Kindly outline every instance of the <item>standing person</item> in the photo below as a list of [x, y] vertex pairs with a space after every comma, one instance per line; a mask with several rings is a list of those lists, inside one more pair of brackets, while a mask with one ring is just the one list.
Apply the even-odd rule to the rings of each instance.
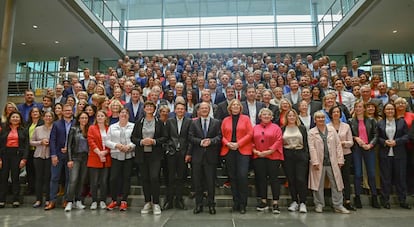
[[68, 159], [67, 150], [67, 140], [69, 133], [70, 128], [72, 127], [73, 121], [73, 107], [69, 104], [65, 104], [63, 107], [63, 119], [54, 122], [50, 136], [49, 145], [50, 143], [50, 153], [52, 161], [51, 173], [50, 190], [50, 202], [45, 208], [45, 210], [50, 210], [55, 208], [56, 204], [56, 199], [58, 191], [60, 178], [63, 168], [65, 172], [66, 186], [69, 178], [69, 170], [67, 164]]
[[81, 112], [77, 117], [75, 125], [71, 128], [69, 133], [67, 146], [68, 148], [68, 161], [67, 165], [69, 169], [69, 181], [66, 199], [67, 199], [67, 204], [64, 211], [68, 212], [71, 211], [73, 206], [79, 209], [85, 209], [85, 207], [82, 203], [81, 194], [82, 187], [85, 181], [87, 174], [87, 159], [89, 148], [87, 140], [87, 137], [89, 125], [89, 115], [85, 112]]
[[[131, 137], [134, 126], [134, 124], [128, 121], [129, 116], [129, 112], [127, 108], [121, 108], [119, 115], [119, 121], [111, 125], [108, 130], [106, 138], [104, 142], [106, 147], [110, 148], [110, 151], [112, 162], [110, 173], [110, 179], [109, 183], [111, 192], [112, 202], [107, 206], [107, 210], [112, 210], [118, 206], [117, 197], [119, 194], [122, 196], [119, 208], [120, 211], [126, 211], [128, 207], [127, 201], [130, 190], [130, 180], [133, 162], [135, 144], [131, 142]], [[120, 186], [120, 182], [122, 182], [121, 188]], [[120, 188], [122, 192], [118, 192]]]
[[24, 103], [20, 104], [17, 106], [18, 110], [21, 114], [23, 118], [23, 122], [27, 122], [29, 118], [29, 114], [30, 110], [34, 107], [38, 107], [41, 105], [35, 102], [35, 96], [33, 91], [31, 90], [25, 90], [24, 95]]
[[18, 111], [16, 104], [15, 104], [12, 102], [7, 102], [4, 108], [1, 118], [1, 125], [4, 126], [6, 124], [7, 120], [7, 119], [12, 112]]
[[175, 195], [175, 204], [174, 204], [177, 209], [185, 209], [184, 202], [182, 196], [184, 188], [184, 178], [186, 169], [185, 156], [189, 148], [189, 129], [191, 125], [191, 119], [185, 117], [185, 110], [186, 104], [177, 102], [174, 109], [176, 117], [168, 119], [165, 131], [168, 135], [167, 138], [168, 150], [166, 155], [168, 168], [168, 178], [167, 199], [163, 207], [164, 210], [169, 209], [173, 207], [173, 198]]
[[154, 215], [161, 215], [161, 208], [159, 204], [160, 190], [160, 184], [159, 177], [161, 166], [161, 161], [164, 154], [162, 146], [167, 141], [166, 133], [163, 122], [155, 117], [154, 116], [156, 105], [150, 101], [146, 101], [144, 104], [144, 108], [145, 116], [134, 124], [131, 141], [136, 145], [135, 154], [135, 161], [139, 164], [143, 183], [143, 188], [145, 200], [145, 204], [140, 214], [147, 214], [152, 211]]
[[[89, 127], [87, 141], [88, 139], [89, 151], [87, 165], [89, 172], [91, 190], [92, 198], [92, 203], [90, 207], [91, 210], [96, 210], [99, 202], [99, 206], [102, 210], [106, 208], [107, 187], [109, 172], [112, 162], [109, 148], [105, 145], [103, 140], [107, 137], [108, 126], [109, 122], [105, 111], [99, 110], [96, 114], [95, 124]], [[98, 199], [98, 188], [100, 191], [100, 196]]]
[[330, 181], [332, 197], [332, 201], [335, 212], [346, 214], [350, 213], [343, 205], [343, 194], [342, 196], [343, 184], [340, 169], [344, 164], [343, 152], [340, 139], [334, 128], [325, 125], [325, 114], [321, 111], [319, 111], [314, 114], [314, 118], [316, 126], [309, 131], [308, 137], [310, 158], [309, 175], [309, 187], [313, 192], [315, 207], [315, 211], [318, 213], [322, 213], [325, 205], [324, 196], [324, 188], [325, 176], [327, 175]]
[[211, 105], [206, 102], [201, 102], [198, 110], [199, 118], [193, 121], [190, 127], [189, 136], [190, 142], [193, 148], [189, 150], [186, 156], [186, 163], [191, 160], [192, 164], [195, 189], [195, 194], [196, 206], [193, 211], [194, 215], [203, 212], [203, 186], [206, 186], [208, 194], [207, 199], [210, 214], [216, 214], [215, 205], [215, 190], [216, 170], [222, 135], [221, 137], [220, 121], [209, 116]]
[[[34, 146], [29, 146], [28, 158], [27, 160], [26, 167], [25, 165], [27, 176], [26, 174], [27, 182], [27, 194], [32, 194], [35, 190], [35, 182], [36, 172], [34, 166], [34, 161], [33, 159], [35, 148]], [[36, 127], [42, 125], [44, 123], [41, 117], [41, 111], [39, 107], [33, 107], [29, 112], [29, 117], [25, 127], [28, 131], [29, 135], [29, 142], [31, 138]]]
[[225, 157], [233, 198], [233, 211], [238, 211], [243, 215], [246, 211], [248, 192], [248, 173], [250, 158], [252, 154], [252, 143], [253, 129], [251, 120], [248, 115], [242, 115], [243, 107], [238, 99], [234, 99], [229, 103], [228, 110], [230, 115], [224, 119], [221, 126], [221, 130], [223, 135], [222, 144], [220, 155]]
[[345, 162], [341, 169], [342, 178], [344, 186], [344, 207], [349, 210], [356, 211], [356, 209], [352, 206], [350, 198], [351, 192], [351, 181], [350, 181], [352, 161], [352, 154], [351, 147], [354, 145], [351, 128], [350, 128], [349, 124], [341, 122], [340, 118], [341, 118], [342, 112], [339, 106], [335, 106], [330, 109], [329, 114], [332, 122], [327, 125], [332, 127], [336, 130], [341, 141], [341, 145], [343, 150], [344, 158]]
[[[285, 116], [286, 125], [282, 127], [283, 135], [283, 139], [284, 169], [287, 177], [289, 188], [288, 186], [292, 201], [288, 208], [289, 211], [298, 211], [302, 213], [307, 213], [306, 201], [307, 191], [307, 184], [309, 160], [308, 137], [306, 126], [302, 125], [298, 115], [295, 110], [289, 110]], [[307, 106], [307, 103], [303, 104]]]
[[271, 122], [273, 117], [273, 111], [267, 108], [262, 108], [259, 113], [260, 124], [256, 125], [253, 129], [253, 162], [255, 173], [258, 194], [261, 200], [256, 209], [259, 211], [264, 211], [268, 209], [267, 200], [268, 179], [270, 182], [273, 199], [272, 208], [272, 212], [276, 214], [280, 213], [278, 202], [280, 194], [280, 184], [278, 179], [281, 163], [284, 159], [283, 150], [283, 143], [282, 132], [279, 126]]
[[396, 108], [394, 104], [388, 103], [383, 107], [383, 116], [386, 118], [378, 123], [378, 141], [380, 149], [379, 155], [380, 163], [382, 198], [384, 208], [390, 209], [390, 194], [392, 190], [392, 184], [395, 184], [398, 195], [398, 199], [402, 208], [407, 209], [411, 209], [411, 206], [406, 202], [407, 190], [406, 178], [407, 156], [406, 144], [408, 141], [408, 127], [403, 118], [396, 118]]
[[30, 139], [30, 145], [35, 147], [34, 158], [34, 166], [36, 174], [35, 179], [35, 190], [36, 200], [32, 207], [37, 208], [42, 205], [43, 195], [44, 192], [46, 196], [44, 205], [46, 206], [49, 204], [50, 198], [50, 190], [49, 183], [50, 185], [51, 167], [50, 150], [49, 143], [49, 139], [55, 116], [53, 112], [48, 111], [43, 114], [44, 125], [35, 128], [32, 136]]
[[367, 172], [368, 178], [368, 183], [371, 191], [372, 199], [371, 205], [375, 208], [380, 208], [377, 197], [377, 192], [375, 178], [375, 167], [376, 157], [374, 147], [377, 142], [377, 125], [375, 119], [369, 118], [366, 115], [365, 108], [364, 104], [362, 100], [357, 100], [354, 105], [354, 115], [350, 122], [354, 143], [355, 144], [353, 152], [354, 176], [355, 198], [354, 205], [355, 203], [356, 208], [362, 208], [360, 197], [362, 190], [361, 182], [362, 180], [362, 160], [364, 160]]
[[19, 198], [20, 192], [20, 184], [19, 179], [20, 169], [25, 167], [28, 156], [29, 138], [27, 130], [24, 127], [22, 115], [18, 112], [12, 112], [7, 119], [5, 127], [1, 129], [0, 140], [0, 185], [3, 185], [0, 188], [0, 208], [5, 208], [6, 197], [8, 189], [8, 180], [11, 175], [12, 190], [13, 192], [12, 204], [15, 208], [20, 206]]

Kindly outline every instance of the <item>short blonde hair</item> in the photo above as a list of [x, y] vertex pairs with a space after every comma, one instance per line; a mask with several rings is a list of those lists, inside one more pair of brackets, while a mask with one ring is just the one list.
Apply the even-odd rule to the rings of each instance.
[[258, 117], [260, 118], [262, 114], [266, 112], [267, 113], [269, 113], [272, 117], [273, 119], [274, 116], [272, 111], [268, 108], [262, 108], [259, 112]]
[[315, 112], [313, 118], [315, 120], [317, 119], [315, 118], [321, 117], [325, 118], [326, 117], [324, 112], [320, 110], [320, 111]]
[[243, 107], [240, 101], [241, 100], [235, 99], [234, 99], [230, 101], [227, 107], [228, 112], [231, 116], [232, 115], [231, 108], [231, 107], [234, 103], [238, 103], [240, 106], [240, 113], [244, 112], [243, 111]]

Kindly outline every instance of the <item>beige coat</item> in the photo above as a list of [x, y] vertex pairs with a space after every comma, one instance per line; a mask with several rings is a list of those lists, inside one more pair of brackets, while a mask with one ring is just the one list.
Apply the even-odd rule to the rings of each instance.
[[[343, 144], [342, 147], [343, 151], [343, 155], [351, 154], [352, 153], [351, 148], [353, 145], [354, 144], [353, 139], [351, 128], [350, 128], [349, 124], [341, 122], [340, 123], [338, 133], [340, 140]], [[332, 126], [333, 127], [332, 123], [329, 123], [328, 126]]]
[[[323, 141], [320, 135], [317, 127], [313, 127], [308, 133], [308, 140], [310, 157], [309, 176], [308, 187], [312, 190], [318, 191], [319, 187], [322, 172], [324, 153], [324, 146]], [[342, 191], [344, 188], [340, 169], [338, 164], [344, 164], [344, 159], [343, 152], [341, 144], [340, 139], [334, 128], [330, 126], [327, 126], [328, 132], [328, 147], [330, 156], [330, 160], [338, 191]], [[319, 170], [315, 170], [313, 165], [319, 165]]]

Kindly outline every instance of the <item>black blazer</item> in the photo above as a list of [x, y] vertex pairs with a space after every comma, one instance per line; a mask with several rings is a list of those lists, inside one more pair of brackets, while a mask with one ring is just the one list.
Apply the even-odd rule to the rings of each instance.
[[217, 105], [217, 109], [215, 117], [215, 119], [217, 119], [221, 121], [226, 117], [230, 115], [229, 114], [227, 109], [228, 105], [227, 98], [226, 100], [222, 102]]
[[[18, 153], [21, 159], [26, 159], [28, 158], [29, 146], [29, 134], [27, 129], [23, 127], [19, 127], [17, 130], [18, 134]], [[6, 144], [7, 138], [11, 130], [6, 126], [1, 130], [0, 137], [0, 158], [3, 158], [4, 152], [6, 152]]]
[[[264, 103], [262, 102], [256, 101], [256, 124], [259, 124], [260, 123], [260, 119], [259, 119], [258, 115], [261, 109], [265, 107]], [[250, 117], [250, 110], [249, 112], [247, 101], [245, 101], [241, 102], [241, 103], [243, 107], [243, 112], [241, 113]]]
[[[152, 146], [151, 159], [154, 161], [160, 161], [163, 157], [164, 152], [163, 148], [163, 144], [166, 143], [167, 139], [167, 134], [164, 125], [164, 123], [156, 118], [155, 119], [155, 131], [153, 139], [157, 140], [156, 141], [156, 144]], [[143, 138], [142, 131], [144, 122], [144, 118], [142, 118], [136, 122], [131, 136], [131, 141], [136, 145], [135, 150], [135, 159], [137, 163], [143, 163], [144, 161], [144, 146], [141, 145], [140, 142]]]
[[167, 142], [167, 148], [169, 149], [167, 154], [172, 155], [176, 152], [180, 152], [185, 155], [189, 149], [190, 142], [189, 141], [189, 132], [192, 121], [192, 120], [186, 117], [183, 118], [182, 126], [181, 127], [180, 134], [178, 134], [178, 129], [177, 118], [175, 117], [167, 120], [166, 129], [168, 141]]
[[[280, 115], [280, 111], [278, 106], [271, 104], [270, 103], [268, 108], [267, 106], [267, 108], [271, 110], [273, 114], [273, 118], [272, 122], [276, 124], [277, 119], [279, 119]], [[264, 106], [266, 107], [266, 105]]]
[[[365, 117], [364, 120], [368, 137], [369, 144], [376, 145], [378, 137], [377, 132], [377, 124], [375, 120], [371, 118]], [[359, 137], [359, 132], [358, 128], [359, 126], [358, 119], [354, 118], [351, 118], [350, 123], [350, 125], [353, 137], [354, 136]], [[358, 143], [354, 143], [354, 146], [359, 146]]]
[[[398, 159], [406, 159], [407, 157], [406, 144], [409, 140], [408, 129], [407, 125], [404, 119], [400, 118], [401, 119], [396, 119], [396, 131], [393, 139], [394, 139], [396, 143], [396, 147], [393, 147], [394, 157]], [[383, 158], [388, 157], [389, 147], [385, 145], [385, 142], [388, 138], [386, 134], [386, 121], [385, 119], [378, 122], [377, 131], [378, 129], [378, 141], [380, 149], [379, 156]]]
[[[199, 164], [205, 163], [208, 164], [214, 164], [218, 163], [219, 154], [221, 146], [221, 141], [222, 137], [221, 130], [221, 125], [219, 120], [211, 118], [209, 124], [208, 128], [207, 137], [205, 137], [202, 129], [201, 118], [198, 118], [191, 123], [189, 134], [189, 139], [192, 145], [192, 149], [188, 150], [187, 154], [192, 156], [192, 163]], [[201, 140], [206, 138], [210, 138], [211, 142], [210, 146], [205, 148], [200, 146]]]

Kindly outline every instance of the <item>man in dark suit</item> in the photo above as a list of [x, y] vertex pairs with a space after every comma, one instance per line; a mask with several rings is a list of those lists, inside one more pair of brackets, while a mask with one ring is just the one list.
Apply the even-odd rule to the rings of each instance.
[[230, 86], [226, 88], [226, 95], [227, 99], [217, 105], [217, 110], [215, 118], [221, 121], [226, 117], [229, 116], [228, 109], [227, 111], [228, 103], [235, 98], [235, 95], [234, 88]]
[[[210, 111], [209, 116], [213, 118], [217, 115], [217, 105], [211, 102], [211, 94], [209, 89], [203, 89], [201, 92], [201, 102], [205, 102], [209, 104], [210, 106]], [[200, 105], [200, 103], [199, 103], [195, 105], [193, 112], [193, 117], [197, 117], [198, 110]]]
[[209, 214], [216, 214], [215, 205], [215, 188], [216, 170], [221, 143], [221, 125], [219, 120], [209, 117], [210, 109], [210, 105], [205, 102], [201, 102], [198, 113], [199, 112], [200, 117], [198, 119], [193, 121], [190, 127], [189, 138], [192, 145], [192, 149], [189, 149], [188, 155], [186, 155], [186, 162], [192, 160], [193, 173], [195, 189], [196, 208], [192, 211], [196, 214], [203, 211], [202, 201], [203, 199], [203, 184], [207, 187], [208, 196], [207, 201], [209, 208]]
[[253, 126], [260, 123], [260, 119], [259, 119], [258, 115], [261, 109], [265, 107], [264, 103], [255, 100], [256, 95], [256, 91], [255, 87], [249, 86], [246, 91], [246, 101], [242, 101], [243, 110], [242, 114], [249, 116]]
[[225, 97], [223, 93], [217, 89], [217, 80], [214, 78], [209, 78], [208, 83], [208, 88], [210, 91], [212, 103], [217, 104], [218, 104], [224, 101], [225, 99]]
[[65, 104], [66, 102], [66, 97], [63, 96], [63, 94], [64, 88], [62, 84], [57, 84], [55, 88], [55, 97], [53, 99], [53, 105], [58, 103]]
[[135, 123], [138, 120], [142, 117], [144, 116], [144, 107], [142, 102], [140, 101], [141, 93], [139, 88], [133, 88], [131, 91], [131, 97], [130, 102], [126, 103], [125, 106], [129, 111], [129, 122]]
[[[301, 93], [301, 99], [302, 101], [306, 101], [308, 104], [308, 112], [309, 116], [313, 116], [315, 112], [321, 110], [322, 108], [322, 104], [321, 102], [312, 100], [312, 98], [311, 91], [309, 87], [303, 87]], [[292, 108], [296, 110], [297, 113], [299, 113], [299, 106], [300, 102], [293, 105]]]
[[[242, 80], [238, 79], [237, 78], [234, 82], [235, 96], [235, 98], [241, 101], [245, 101], [246, 99], [245, 89], [243, 89], [243, 84]], [[246, 89], [247, 91], [247, 88]]]
[[166, 155], [168, 170], [168, 176], [167, 199], [163, 207], [164, 210], [173, 208], [173, 198], [175, 195], [175, 208], [180, 209], [185, 209], [183, 197], [184, 181], [185, 172], [186, 168], [185, 157], [189, 147], [189, 130], [192, 120], [186, 117], [185, 118], [186, 106], [184, 103], [179, 102], [175, 104], [175, 112], [176, 116], [167, 120], [166, 131], [168, 134], [168, 141], [166, 144]]
[[407, 106], [408, 111], [413, 112], [414, 112], [414, 84], [411, 84], [409, 87], [410, 97], [407, 97], [406, 99], [408, 103], [408, 108]]
[[361, 98], [364, 104], [370, 102], [376, 104], [378, 107], [378, 111], [381, 116], [382, 114], [383, 106], [382, 101], [381, 99], [375, 98], [371, 98], [371, 87], [368, 85], [364, 85], [360, 88]]
[[45, 208], [45, 210], [50, 210], [55, 208], [56, 200], [62, 168], [66, 169], [65, 170], [66, 180], [66, 186], [69, 178], [69, 170], [67, 166], [68, 159], [67, 148], [67, 138], [71, 127], [73, 123], [73, 113], [72, 106], [66, 103], [63, 108], [63, 119], [59, 120], [54, 123], [51, 131], [49, 143], [50, 149], [50, 154], [52, 162], [51, 172], [50, 189], [50, 202]]

